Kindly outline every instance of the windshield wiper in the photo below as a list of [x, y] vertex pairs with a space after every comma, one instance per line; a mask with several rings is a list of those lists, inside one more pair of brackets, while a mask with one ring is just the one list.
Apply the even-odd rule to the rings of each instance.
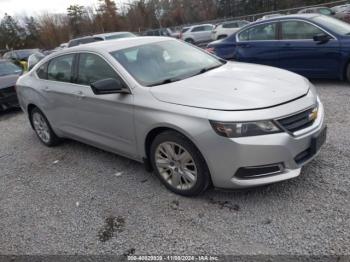
[[203, 68], [198, 72], [191, 76], [194, 76], [199, 75], [212, 70], [222, 66], [224, 64], [219, 64], [221, 65], [218, 65], [210, 67]]
[[182, 80], [183, 79], [173, 78], [167, 78], [169, 79], [162, 80], [158, 82], [147, 85], [147, 87], [151, 87], [161, 85], [167, 84]]

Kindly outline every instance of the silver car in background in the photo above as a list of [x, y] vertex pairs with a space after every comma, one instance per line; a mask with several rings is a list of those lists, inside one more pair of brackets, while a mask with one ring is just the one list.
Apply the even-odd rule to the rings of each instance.
[[183, 29], [180, 35], [180, 39], [186, 42], [193, 44], [197, 44], [206, 43], [212, 40], [211, 37], [212, 31], [214, 27], [214, 25], [210, 24], [200, 24], [202, 25], [197, 25], [183, 28]]
[[324, 108], [312, 84], [305, 78], [290, 72], [266, 66], [224, 61], [181, 41], [164, 37], [142, 37], [95, 43], [67, 49], [45, 58], [17, 82], [17, 91], [21, 107], [28, 114], [30, 122], [41, 141], [48, 146], [56, 145], [62, 138], [70, 138], [143, 162], [154, 171], [167, 188], [178, 194], [189, 196], [201, 193], [211, 185], [220, 188], [241, 188], [264, 185], [297, 177], [300, 173], [301, 167], [316, 156], [326, 138], [326, 130], [324, 122]]

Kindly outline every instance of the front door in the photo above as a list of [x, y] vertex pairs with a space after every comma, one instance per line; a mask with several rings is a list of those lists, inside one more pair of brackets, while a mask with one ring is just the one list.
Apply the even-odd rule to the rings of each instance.
[[299, 20], [281, 21], [281, 40], [279, 44], [280, 54], [279, 67], [295, 72], [308, 77], [333, 77], [339, 75], [341, 58], [340, 53], [340, 46], [338, 40], [331, 36], [329, 41], [323, 42], [314, 41], [314, 36], [327, 35], [327, 33], [318, 27], [308, 22]]
[[76, 82], [75, 86], [79, 89], [74, 92], [75, 102], [71, 106], [72, 110], [70, 118], [79, 132], [78, 136], [97, 145], [102, 146], [129, 156], [136, 156], [136, 142], [134, 130], [134, 117], [133, 94], [113, 94], [95, 95], [92, 91], [90, 84], [96, 81], [109, 78], [114, 78], [123, 81], [109, 63], [99, 55], [91, 53], [81, 53], [78, 58], [78, 66]]

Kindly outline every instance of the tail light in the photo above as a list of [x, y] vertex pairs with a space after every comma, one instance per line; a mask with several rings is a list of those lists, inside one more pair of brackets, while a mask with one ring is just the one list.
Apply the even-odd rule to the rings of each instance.
[[205, 50], [210, 53], [215, 54], [215, 48], [213, 47], [207, 47]]

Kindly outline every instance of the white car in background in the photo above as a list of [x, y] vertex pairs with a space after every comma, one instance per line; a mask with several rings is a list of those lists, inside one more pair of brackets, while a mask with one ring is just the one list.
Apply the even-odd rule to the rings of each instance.
[[212, 32], [211, 37], [211, 39], [215, 41], [216, 40], [222, 39], [227, 37], [234, 33], [244, 26], [249, 24], [250, 22], [242, 20], [237, 20], [235, 21], [230, 21], [224, 22], [220, 24], [216, 25]]
[[211, 41], [211, 33], [214, 27], [214, 25], [210, 24], [200, 24], [202, 25], [197, 25], [183, 28], [183, 29], [180, 35], [180, 39], [184, 40], [184, 41], [192, 44], [196, 44], [205, 43]]
[[136, 37], [136, 35], [132, 33], [128, 32], [114, 32], [110, 33], [106, 33], [93, 35], [94, 38], [98, 38], [105, 41], [107, 40], [111, 40], [123, 38], [130, 37]]
[[283, 14], [278, 13], [276, 14], [271, 14], [263, 16], [263, 17], [256, 20], [257, 21], [265, 20], [278, 17], [283, 16], [285, 15]]

